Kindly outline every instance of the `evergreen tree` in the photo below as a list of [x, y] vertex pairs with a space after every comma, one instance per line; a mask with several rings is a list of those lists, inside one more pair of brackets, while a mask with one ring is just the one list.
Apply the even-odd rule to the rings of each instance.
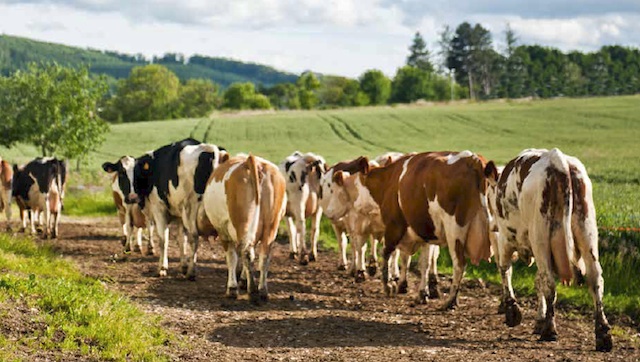
[[410, 54], [407, 59], [406, 64], [420, 69], [427, 72], [433, 72], [434, 68], [432, 63], [431, 63], [429, 50], [427, 49], [427, 45], [420, 32], [416, 32], [412, 44], [409, 48]]

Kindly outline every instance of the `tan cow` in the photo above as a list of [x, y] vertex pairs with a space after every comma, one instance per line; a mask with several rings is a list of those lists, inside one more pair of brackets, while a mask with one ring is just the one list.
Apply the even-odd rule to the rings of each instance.
[[[285, 212], [286, 204], [286, 183], [277, 166], [266, 160], [253, 156], [238, 155], [219, 165], [212, 174], [207, 184], [203, 197], [203, 205], [204, 213], [200, 212], [200, 219], [205, 215], [208, 220], [200, 220], [198, 223], [201, 235], [208, 223], [213, 234], [213, 228], [225, 250], [228, 269], [227, 296], [237, 298], [238, 286], [236, 272], [238, 252], [242, 259], [243, 271], [240, 278], [246, 278], [248, 291], [252, 302], [266, 301], [268, 297], [267, 276], [271, 246], [276, 236], [279, 223]], [[252, 264], [258, 247], [260, 276], [259, 285], [255, 284]]]
[[449, 247], [454, 269], [453, 281], [449, 297], [442, 308], [455, 308], [467, 257], [475, 264], [490, 257], [491, 250], [489, 236], [489, 214], [486, 195], [488, 184], [496, 180], [497, 175], [494, 163], [469, 151], [457, 152], [433, 152], [407, 155], [386, 167], [373, 169], [366, 173], [361, 173], [355, 183], [359, 190], [354, 206], [363, 213], [379, 208], [385, 227], [385, 247], [383, 253], [384, 259], [382, 275], [385, 293], [390, 296], [397, 292], [397, 282], [389, 278], [389, 258], [397, 248], [408, 254], [412, 254], [422, 247], [420, 298], [428, 296], [425, 278], [429, 267], [428, 252], [425, 242]]
[[511, 262], [513, 254], [517, 251], [519, 256], [530, 262], [534, 259], [538, 270], [535, 282], [539, 300], [534, 333], [540, 334], [540, 341], [557, 341], [554, 307], [556, 298], [555, 273], [564, 283], [572, 280], [574, 270], [578, 267], [586, 269], [586, 280], [595, 305], [595, 327], [596, 347], [597, 351], [611, 351], [612, 339], [608, 322], [603, 312], [603, 296], [604, 284], [598, 250], [598, 234], [591, 182], [584, 166], [577, 158], [567, 156], [557, 149], [548, 150], [530, 149], [522, 152], [507, 164], [498, 182], [495, 202], [498, 228], [498, 259], [503, 285], [503, 303], [506, 315], [505, 322], [510, 327], [520, 324], [522, 316], [511, 285]]
[[13, 170], [11, 164], [1, 158], [0, 159], [0, 212], [4, 210], [6, 217], [7, 222], [6, 229], [11, 231], [11, 219], [12, 213], [11, 206], [12, 194], [13, 174]]

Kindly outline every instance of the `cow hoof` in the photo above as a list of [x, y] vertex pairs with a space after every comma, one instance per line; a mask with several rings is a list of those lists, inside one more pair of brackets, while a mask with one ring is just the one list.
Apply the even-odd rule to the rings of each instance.
[[510, 327], [514, 327], [518, 325], [522, 322], [522, 315], [519, 305], [514, 301], [512, 300], [507, 302], [505, 313], [505, 321], [506, 325]]
[[438, 288], [438, 284], [437, 281], [429, 281], [428, 286], [429, 295], [429, 299], [439, 299], [440, 297], [440, 292]]
[[186, 276], [189, 281], [196, 281], [196, 275], [195, 273], [191, 273]]
[[374, 277], [377, 272], [377, 263], [376, 265], [375, 262], [373, 264], [369, 264], [367, 267], [367, 272], [369, 276]]
[[362, 270], [358, 270], [356, 273], [355, 278], [355, 282], [357, 283], [361, 283], [365, 281], [365, 272]]
[[298, 254], [294, 252], [290, 252], [289, 257], [290, 260], [295, 260], [297, 255]]
[[315, 255], [312, 253], [310, 253], [308, 257], [308, 258], [310, 262], [315, 262], [317, 259], [316, 255]]
[[610, 333], [610, 326], [603, 323], [596, 327], [596, 350], [600, 352], [611, 352], [613, 344], [612, 341], [612, 337]]
[[407, 294], [408, 292], [408, 284], [406, 280], [403, 280], [399, 283], [398, 288], [398, 294]]
[[230, 299], [237, 299], [238, 295], [238, 288], [228, 288], [226, 293], [226, 297]]
[[245, 279], [240, 278], [238, 281], [238, 288], [241, 290], [246, 290], [247, 288], [247, 280]]
[[309, 261], [308, 255], [304, 255], [300, 258], [299, 263], [300, 265], [304, 266], [308, 265]]
[[427, 292], [423, 290], [420, 290], [418, 295], [416, 298], [415, 303], [418, 304], [427, 304], [427, 301], [429, 297], [427, 294]]
[[161, 277], [166, 277], [167, 275], [167, 270], [165, 269], [161, 269], [160, 271], [159, 269], [159, 273], [158, 276]]
[[398, 289], [397, 283], [394, 281], [390, 281], [384, 284], [384, 290], [385, 296], [390, 297], [394, 297], [397, 295]]
[[347, 270], [347, 266], [345, 265], [340, 264], [339, 266], [338, 264], [337, 270], [340, 271], [345, 271]]
[[558, 337], [557, 338], [557, 333], [554, 331], [546, 330], [548, 331], [544, 331], [540, 336], [539, 341], [548, 342], [552, 342], [557, 341]]
[[534, 327], [533, 334], [540, 335], [541, 335], [545, 325], [545, 321], [544, 319], [542, 320], [536, 320]]
[[498, 309], [497, 313], [500, 314], [505, 314], [506, 312], [506, 305], [504, 299], [501, 299], [501, 301], [498, 307]]
[[613, 345], [612, 340], [612, 336], [608, 333], [605, 335], [601, 335], [596, 337], [596, 351], [603, 352], [610, 352], [612, 349]]
[[120, 238], [120, 241], [123, 247], [127, 245], [127, 237], [124, 237], [124, 236]]
[[257, 306], [261, 304], [261, 297], [258, 291], [254, 289], [254, 290], [250, 292], [249, 298], [251, 303]]
[[259, 295], [260, 301], [264, 303], [268, 302], [268, 292], [265, 290], [259, 290]]
[[154, 256], [155, 254], [155, 253], [154, 249], [150, 248], [148, 249], [147, 250], [146, 255], [149, 256]]
[[141, 247], [139, 245], [135, 245], [133, 251], [136, 252], [141, 252]]
[[188, 265], [182, 265], [181, 268], [181, 273], [186, 276], [188, 272]]
[[442, 311], [454, 310], [458, 306], [456, 298], [452, 298], [448, 300], [440, 307], [441, 312]]

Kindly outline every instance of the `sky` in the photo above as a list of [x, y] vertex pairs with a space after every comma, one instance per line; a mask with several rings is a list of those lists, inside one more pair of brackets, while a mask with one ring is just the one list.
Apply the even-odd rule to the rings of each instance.
[[640, 0], [330, 0], [0, 0], [0, 33], [75, 46], [134, 54], [141, 53], [149, 57], [169, 52], [229, 58], [269, 65], [281, 70], [299, 74], [307, 70], [328, 74], [357, 77], [369, 69], [379, 69], [391, 77], [405, 62], [412, 39], [417, 30], [422, 34], [432, 52], [437, 53], [438, 34], [446, 24], [453, 28], [465, 21], [481, 24], [492, 32], [495, 49], [502, 52], [505, 27], [509, 24], [516, 34], [520, 44], [538, 44], [568, 50], [593, 51], [604, 45], [640, 46]]

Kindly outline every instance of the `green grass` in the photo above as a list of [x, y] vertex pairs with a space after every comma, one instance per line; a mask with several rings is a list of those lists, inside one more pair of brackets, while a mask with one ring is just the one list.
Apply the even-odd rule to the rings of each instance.
[[[637, 232], [622, 232], [607, 230], [622, 227], [640, 228], [640, 104], [640, 96], [603, 98], [566, 99], [520, 102], [496, 102], [427, 106], [370, 107], [338, 110], [277, 112], [258, 115], [218, 115], [210, 119], [192, 119], [113, 125], [104, 144], [91, 154], [83, 172], [70, 177], [70, 186], [92, 184], [108, 187], [109, 177], [99, 167], [105, 161], [113, 161], [125, 154], [136, 156], [170, 142], [190, 136], [226, 147], [231, 153], [248, 152], [262, 156], [277, 163], [295, 150], [318, 152], [331, 163], [364, 155], [373, 157], [387, 151], [473, 150], [500, 164], [506, 163], [525, 148], [558, 148], [581, 159], [586, 166], [594, 185], [594, 197], [601, 234], [601, 251], [605, 280], [607, 310], [640, 315], [638, 267], [640, 240]], [[75, 215], [108, 215], [110, 198], [106, 192], [89, 195], [71, 193], [65, 201], [65, 213]], [[36, 155], [36, 150], [31, 147], [20, 145], [10, 150], [0, 149], [3, 158], [16, 162], [24, 162]], [[519, 293], [533, 292], [533, 269], [517, 269], [515, 279], [522, 275], [522, 285], [517, 287]], [[559, 300], [584, 301], [585, 288], [579, 289], [580, 297], [573, 296], [573, 289], [561, 288]], [[471, 270], [469, 276], [484, 274], [486, 280], [498, 280], [493, 265], [488, 265], [485, 269]], [[336, 248], [332, 230], [324, 222], [322, 234], [328, 247]]]
[[158, 350], [169, 337], [159, 326], [159, 321], [146, 316], [126, 298], [115, 293], [107, 291], [100, 281], [84, 277], [69, 263], [59, 257], [48, 247], [38, 245], [29, 238], [14, 238], [6, 234], [0, 234], [0, 302], [4, 308], [0, 314], [0, 323], [11, 330], [15, 315], [9, 309], [25, 305], [30, 312], [22, 322], [32, 327], [31, 331], [0, 337], [0, 360], [15, 360], [20, 358], [17, 350], [24, 351], [31, 355], [36, 351], [48, 351], [83, 355], [92, 359], [161, 361], [165, 359]]

